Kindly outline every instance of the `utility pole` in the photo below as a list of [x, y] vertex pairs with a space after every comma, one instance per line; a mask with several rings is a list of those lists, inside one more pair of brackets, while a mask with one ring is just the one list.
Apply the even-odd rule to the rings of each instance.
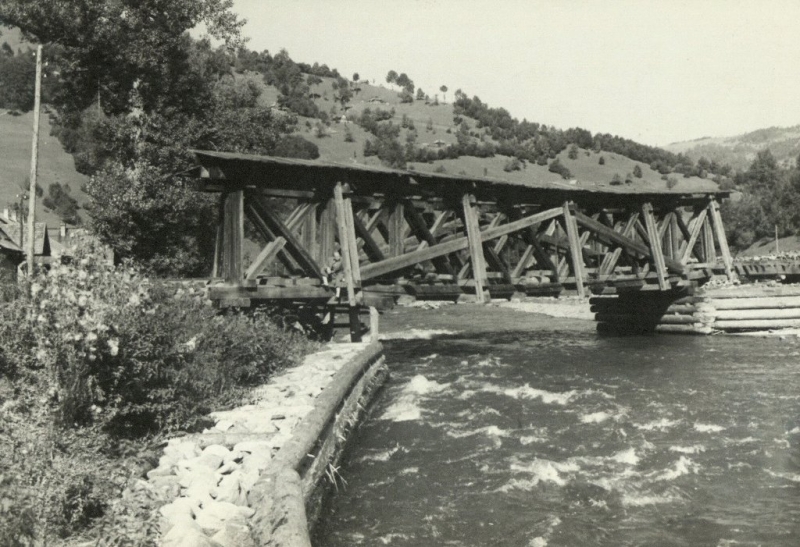
[[31, 165], [29, 195], [28, 226], [27, 253], [27, 261], [28, 277], [32, 278], [34, 271], [35, 237], [35, 211], [36, 191], [38, 167], [38, 143], [40, 116], [41, 88], [42, 70], [42, 45], [38, 45], [36, 52], [36, 71], [35, 90], [34, 113], [34, 122], [32, 144]]

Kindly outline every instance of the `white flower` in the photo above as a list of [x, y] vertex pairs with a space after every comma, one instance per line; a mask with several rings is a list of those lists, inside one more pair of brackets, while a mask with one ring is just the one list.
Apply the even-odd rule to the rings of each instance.
[[31, 293], [34, 298], [42, 289], [42, 286], [38, 283], [33, 283], [31, 286]]
[[119, 351], [119, 341], [113, 338], [108, 340], [108, 345], [110, 350], [110, 354], [113, 356], [117, 355]]

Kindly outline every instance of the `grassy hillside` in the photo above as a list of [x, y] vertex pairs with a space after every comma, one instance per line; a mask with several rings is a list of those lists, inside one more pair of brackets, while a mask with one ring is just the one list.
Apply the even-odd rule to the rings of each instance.
[[[13, 115], [0, 109], [0, 187], [0, 210], [14, 203], [30, 173], [30, 166], [33, 114]], [[41, 118], [39, 153], [38, 183], [46, 194], [51, 183], [69, 184], [72, 195], [81, 207], [86, 201], [86, 197], [81, 188], [88, 178], [76, 172], [72, 157], [64, 151], [57, 138], [50, 136], [50, 125], [48, 116], [44, 112]], [[37, 199], [37, 219], [47, 222], [49, 227], [57, 227], [61, 222], [60, 218], [42, 205], [42, 199]]]
[[[396, 90], [364, 83], [359, 84], [361, 91], [354, 95], [346, 111], [333, 99], [332, 79], [323, 78], [323, 83], [312, 87], [312, 92], [321, 96], [315, 103], [334, 120], [320, 132], [319, 120], [301, 117], [297, 129], [303, 137], [315, 143], [320, 149], [320, 160], [357, 165], [381, 165], [378, 157], [364, 157], [364, 145], [366, 140], [373, 137], [355, 122], [366, 108], [395, 111], [390, 121], [397, 125], [403, 124], [404, 116], [410, 126], [402, 128], [398, 140], [405, 145], [408, 133], [417, 132], [416, 146], [437, 149], [455, 143], [458, 126], [454, 122], [453, 104], [416, 100], [412, 103], [402, 103]], [[522, 170], [507, 172], [504, 168], [512, 158], [500, 155], [489, 158], [466, 156], [423, 163], [410, 161], [407, 169], [426, 173], [443, 172], [447, 174], [497, 178], [518, 182], [546, 183], [551, 182], [582, 187], [609, 187], [616, 174], [624, 181], [620, 186], [632, 191], [668, 190], [666, 181], [648, 165], [617, 154], [579, 149], [578, 159], [569, 159], [567, 149], [557, 155], [561, 163], [569, 169], [571, 176], [568, 181], [544, 167], [527, 161]], [[678, 173], [670, 175], [676, 182], [671, 190], [678, 192], [713, 190], [719, 188], [713, 181], [696, 177], [685, 178]], [[485, 129], [478, 128], [476, 120], [463, 116], [473, 133], [484, 139], [490, 140]], [[642, 172], [642, 178], [632, 177], [630, 185], [624, 182], [638, 165]], [[264, 85], [264, 97], [277, 98], [277, 90]], [[348, 131], [354, 142], [346, 142], [345, 137]], [[601, 155], [606, 163], [600, 166]], [[346, 122], [341, 119], [342, 114], [346, 116]]]
[[758, 130], [737, 136], [716, 138], [706, 137], [690, 141], [669, 144], [666, 149], [672, 152], [683, 153], [696, 160], [704, 156], [709, 160], [728, 164], [736, 170], [746, 170], [755, 158], [757, 152], [769, 148], [779, 163], [786, 167], [793, 166], [800, 152], [800, 125], [783, 128], [775, 127]]

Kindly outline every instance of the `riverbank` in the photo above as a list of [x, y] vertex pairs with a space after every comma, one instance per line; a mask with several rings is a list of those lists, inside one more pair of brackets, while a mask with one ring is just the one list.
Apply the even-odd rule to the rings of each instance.
[[159, 508], [162, 547], [252, 547], [269, 544], [273, 537], [295, 537], [307, 531], [306, 512], [312, 522], [326, 486], [324, 480], [337, 485], [336, 466], [349, 432], [386, 376], [386, 367], [379, 344], [330, 344], [305, 358], [301, 364], [277, 375], [267, 384], [253, 390], [249, 404], [210, 415], [216, 424], [200, 434], [180, 437], [168, 441], [157, 467], [147, 473], [147, 480], [137, 481], [129, 490], [148, 490], [165, 501]]

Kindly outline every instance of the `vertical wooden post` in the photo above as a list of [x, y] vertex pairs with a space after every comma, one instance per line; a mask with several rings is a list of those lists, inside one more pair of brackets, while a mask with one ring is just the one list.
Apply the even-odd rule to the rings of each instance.
[[370, 336], [372, 342], [377, 342], [379, 338], [379, 321], [380, 316], [378, 310], [374, 307], [369, 307], [370, 319]]
[[[35, 234], [35, 213], [36, 191], [38, 168], [38, 145], [39, 137], [41, 90], [42, 58], [42, 45], [37, 45], [36, 56], [35, 90], [34, 101], [34, 125], [33, 129], [29, 194], [28, 196], [29, 202], [27, 226], [28, 238], [26, 247], [28, 276], [32, 278], [34, 274]], [[22, 232], [20, 232], [20, 239], [22, 239]], [[19, 215], [22, 216], [22, 210]]]
[[663, 290], [669, 290], [670, 286], [666, 278], [666, 267], [662, 247], [662, 243], [660, 239], [653, 212], [652, 204], [648, 202], [642, 203], [642, 211], [645, 222], [646, 230], [650, 245], [649, 245], [652, 255], [660, 289]]
[[388, 221], [389, 235], [389, 255], [393, 257], [404, 255], [404, 204], [398, 201], [390, 205], [391, 208]]
[[735, 276], [733, 268], [733, 260], [727, 242], [718, 202], [712, 198], [709, 205], [713, 221], [713, 227], [722, 257], [726, 274], [729, 280], [733, 280]]
[[477, 301], [479, 303], [485, 303], [484, 287], [487, 282], [485, 259], [483, 253], [479, 222], [476, 210], [472, 203], [474, 197], [469, 194], [464, 194], [462, 200], [464, 219], [468, 241]]
[[222, 256], [223, 242], [223, 228], [221, 222], [217, 227], [216, 231], [215, 246], [213, 263], [211, 277], [216, 279], [219, 275], [220, 265], [220, 261]]
[[712, 266], [716, 263], [717, 257], [713, 234], [713, 230], [711, 224], [712, 220], [710, 212], [707, 214], [702, 226], [703, 232], [703, 243], [704, 259], [706, 263]]
[[354, 282], [356, 286], [360, 288], [361, 284], [361, 279], [359, 259], [359, 252], [357, 242], [354, 217], [351, 198], [344, 199], [344, 206], [345, 218], [348, 241], [348, 247]]
[[584, 283], [583, 262], [581, 239], [579, 237], [577, 224], [570, 210], [570, 202], [564, 202], [563, 209], [564, 221], [570, 248], [571, 258], [578, 297], [585, 297]]
[[306, 250], [322, 268], [324, 265], [319, 258], [317, 239], [317, 220], [316, 211], [318, 204], [312, 204], [313, 210], [305, 216], [302, 227], [302, 237], [303, 245]]
[[670, 257], [675, 260], [680, 260], [681, 255], [680, 252], [680, 240], [681, 232], [678, 223], [678, 217], [681, 213], [680, 210], [676, 210], [671, 218], [670, 226], [670, 230], [672, 246]]
[[335, 213], [335, 198], [331, 198], [321, 205], [320, 220], [319, 218], [320, 239], [318, 251], [317, 262], [324, 270], [332, 264], [332, 258], [334, 254], [336, 226]]
[[241, 189], [225, 193], [224, 201], [224, 228], [223, 232], [224, 248], [224, 267], [223, 274], [227, 283], [239, 283], [242, 279], [242, 263], [244, 228], [244, 193]]
[[349, 309], [349, 319], [351, 339], [352, 342], [361, 342], [361, 328], [358, 313], [358, 307], [355, 290], [355, 280], [353, 274], [351, 252], [358, 252], [350, 248], [350, 237], [348, 233], [347, 222], [346, 207], [341, 183], [337, 183], [334, 189], [334, 195], [336, 211], [336, 224], [338, 229], [339, 237], [341, 258], [344, 274], [347, 292]]

